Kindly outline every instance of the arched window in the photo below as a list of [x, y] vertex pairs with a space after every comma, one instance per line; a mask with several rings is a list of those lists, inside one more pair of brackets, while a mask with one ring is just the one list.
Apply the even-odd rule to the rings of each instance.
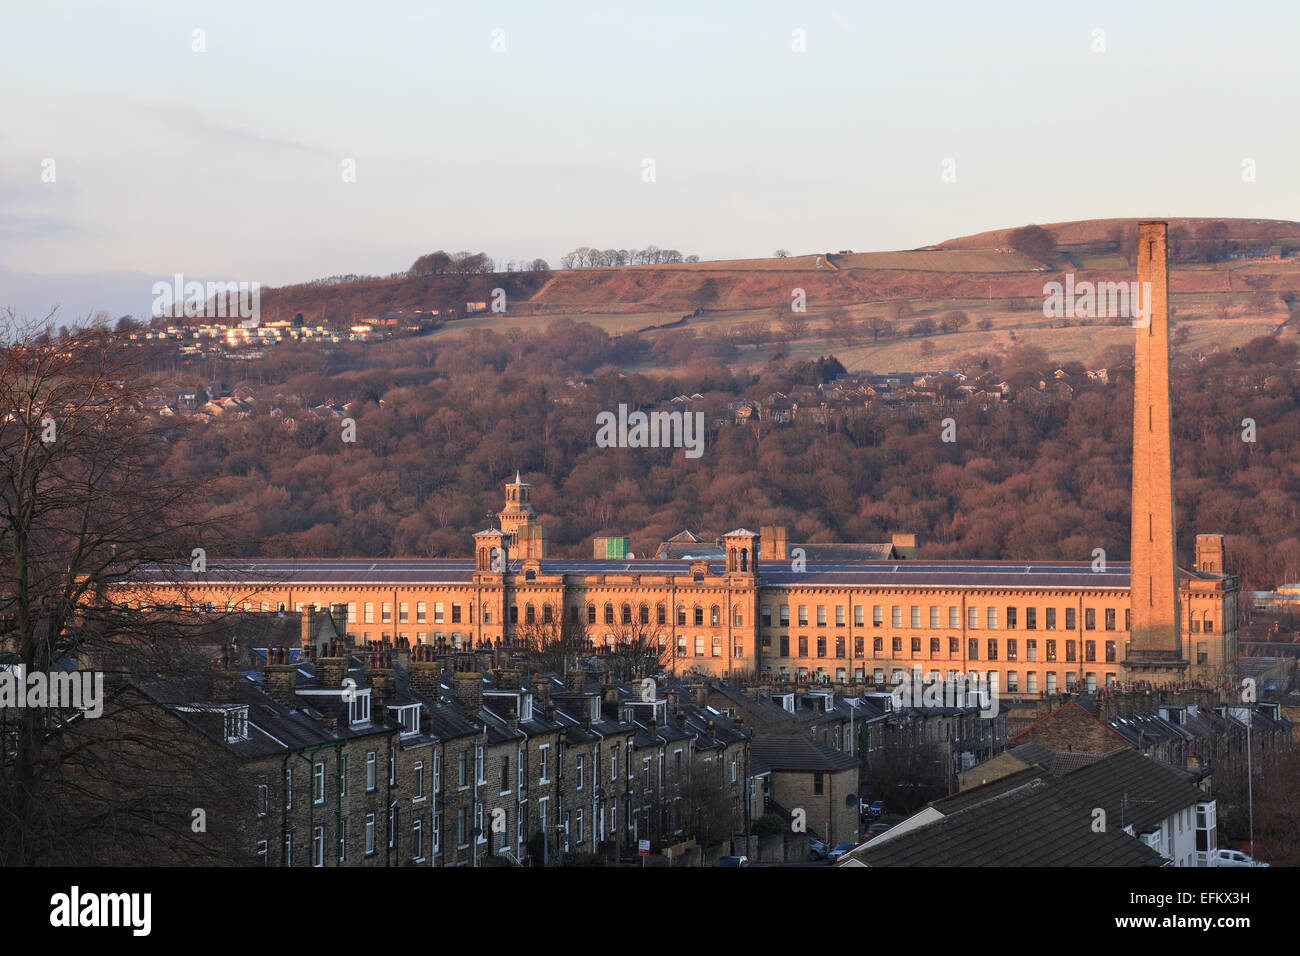
[[535, 610], [530, 601], [525, 608], [525, 623], [531, 625], [535, 623]]
[[488, 604], [484, 603], [481, 608], [481, 619], [484, 624], [491, 624], [492, 622], [491, 612]]
[[608, 603], [604, 606], [604, 622], [611, 625], [614, 624], [614, 609], [612, 604]]
[[649, 614], [649, 607], [645, 604], [641, 604], [639, 608], [639, 622], [644, 625], [649, 623], [650, 619]]
[[703, 626], [704, 622], [704, 612], [702, 606], [698, 605], [694, 605], [694, 614], [693, 618], [695, 626]]
[[587, 604], [587, 624], [595, 624], [597, 620], [595, 604]]
[[624, 625], [628, 625], [632, 623], [632, 610], [630, 605], [626, 603], [622, 605], [621, 612], [621, 620]]
[[657, 605], [657, 625], [666, 625], [666, 608], [664, 604], [661, 603]]
[[536, 571], [530, 568], [525, 571], [525, 580], [530, 582], [535, 580], [536, 576]]
[[553, 619], [553, 614], [552, 607], [548, 602], [542, 605], [542, 619], [544, 623], [551, 623]]
[[719, 625], [720, 621], [720, 610], [718, 605], [713, 605], [710, 610], [710, 625], [715, 627]]
[[685, 626], [687, 622], [686, 613], [686, 609], [684, 605], [677, 605], [677, 626]]

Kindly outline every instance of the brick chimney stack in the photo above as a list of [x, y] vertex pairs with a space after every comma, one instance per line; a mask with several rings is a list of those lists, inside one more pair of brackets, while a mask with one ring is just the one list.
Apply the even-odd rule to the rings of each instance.
[[572, 669], [567, 672], [566, 679], [566, 687], [569, 693], [574, 694], [584, 694], [586, 677], [585, 672], [581, 669]]
[[535, 674], [531, 686], [534, 697], [537, 703], [543, 707], [543, 708], [551, 703], [551, 681]]
[[495, 671], [495, 685], [496, 689], [505, 690], [519, 690], [521, 686], [521, 673], [517, 670], [509, 668], [500, 668]]
[[396, 673], [392, 666], [392, 651], [381, 645], [379, 649], [371, 651], [368, 656], [368, 665], [363, 675], [372, 688], [372, 703], [376, 711], [384, 704], [392, 700], [396, 693]]
[[329, 615], [333, 622], [334, 627], [341, 640], [343, 640], [346, 647], [346, 640], [348, 620], [348, 611], [346, 603], [335, 603], [330, 605]]
[[341, 688], [348, 672], [348, 661], [347, 652], [343, 642], [338, 640], [331, 640], [325, 648], [322, 656], [317, 659], [317, 672], [319, 686], [323, 689], [332, 689]]
[[308, 605], [300, 614], [301, 631], [300, 640], [300, 647], [306, 648], [313, 645], [320, 628], [320, 622], [319, 613], [314, 605]]
[[475, 670], [468, 671], [456, 671], [453, 675], [453, 698], [466, 714], [474, 714], [482, 707], [483, 686], [482, 676]]
[[433, 700], [438, 700], [441, 695], [441, 664], [437, 661], [435, 647], [427, 644], [418, 644], [410, 648], [411, 658], [409, 668], [411, 687], [417, 692]]
[[262, 682], [262, 690], [271, 698], [289, 709], [293, 709], [297, 707], [296, 690], [297, 664], [291, 663], [289, 649], [282, 646], [267, 648], [267, 663], [263, 669]]
[[221, 654], [211, 662], [211, 700], [215, 703], [234, 703], [238, 698], [239, 685], [242, 677], [236, 666], [236, 652], [233, 644], [228, 643], [222, 646]]
[[394, 665], [404, 670], [409, 670], [411, 661], [411, 647], [409, 639], [403, 637], [399, 637], [393, 646], [393, 661]]

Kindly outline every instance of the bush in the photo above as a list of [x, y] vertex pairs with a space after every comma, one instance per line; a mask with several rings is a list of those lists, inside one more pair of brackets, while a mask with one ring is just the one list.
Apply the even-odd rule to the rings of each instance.
[[780, 815], [768, 813], [759, 817], [752, 825], [752, 834], [759, 837], [773, 835], [783, 832], [786, 826], [786, 822]]

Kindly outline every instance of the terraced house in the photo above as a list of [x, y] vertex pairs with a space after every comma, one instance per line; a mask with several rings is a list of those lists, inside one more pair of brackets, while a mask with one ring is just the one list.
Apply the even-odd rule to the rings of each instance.
[[211, 830], [226, 842], [226, 862], [292, 866], [469, 866], [558, 863], [582, 853], [610, 860], [633, 851], [641, 838], [663, 847], [698, 837], [711, 843], [746, 834], [750, 821], [749, 735], [729, 719], [693, 702], [704, 689], [681, 701], [677, 690], [661, 695], [582, 671], [528, 677], [509, 667], [484, 672], [487, 654], [437, 654], [431, 645], [381, 644], [358, 648], [336, 639], [322, 648], [226, 644], [207, 678], [147, 681], [124, 688], [117, 707], [153, 709], [169, 718], [177, 749], [221, 765], [238, 794], [196, 794], [193, 801], [211, 810]]

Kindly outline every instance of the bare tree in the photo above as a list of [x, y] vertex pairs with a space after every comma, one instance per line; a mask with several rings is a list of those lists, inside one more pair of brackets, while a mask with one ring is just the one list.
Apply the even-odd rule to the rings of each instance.
[[664, 668], [663, 660], [668, 651], [665, 626], [653, 622], [651, 609], [647, 604], [628, 609], [633, 613], [621, 616], [608, 633], [607, 641], [603, 643], [597, 638], [597, 647], [601, 654], [604, 666], [618, 679], [625, 680], [657, 676]]
[[514, 647], [517, 655], [522, 657], [531, 671], [540, 673], [551, 672], [564, 675], [578, 658], [591, 654], [590, 634], [584, 617], [563, 619], [563, 614], [558, 612], [547, 621], [545, 613], [530, 622], [526, 621], [515, 626], [514, 633]]
[[[104, 700], [93, 681], [111, 698], [142, 680], [196, 678], [206, 664], [189, 641], [209, 620], [184, 605], [150, 608], [127, 586], [142, 573], [169, 578], [160, 568], [184, 562], [186, 570], [167, 579], [184, 593], [196, 547], [222, 553], [224, 522], [201, 518], [192, 484], [161, 479], [160, 464], [184, 437], [183, 428], [148, 414], [138, 382], [142, 351], [117, 347], [109, 331], [91, 328], [56, 344], [9, 313], [10, 336], [0, 345], [0, 596], [0, 654], [28, 683], [76, 668], [92, 698], [7, 709], [0, 760], [0, 865], [81, 864], [98, 852], [97, 862], [210, 858], [219, 851], [213, 841], [191, 831], [184, 794], [223, 784], [211, 777], [218, 762], [187, 754], [159, 724], [173, 721], [156, 707]], [[165, 781], [188, 781], [179, 789]]]

